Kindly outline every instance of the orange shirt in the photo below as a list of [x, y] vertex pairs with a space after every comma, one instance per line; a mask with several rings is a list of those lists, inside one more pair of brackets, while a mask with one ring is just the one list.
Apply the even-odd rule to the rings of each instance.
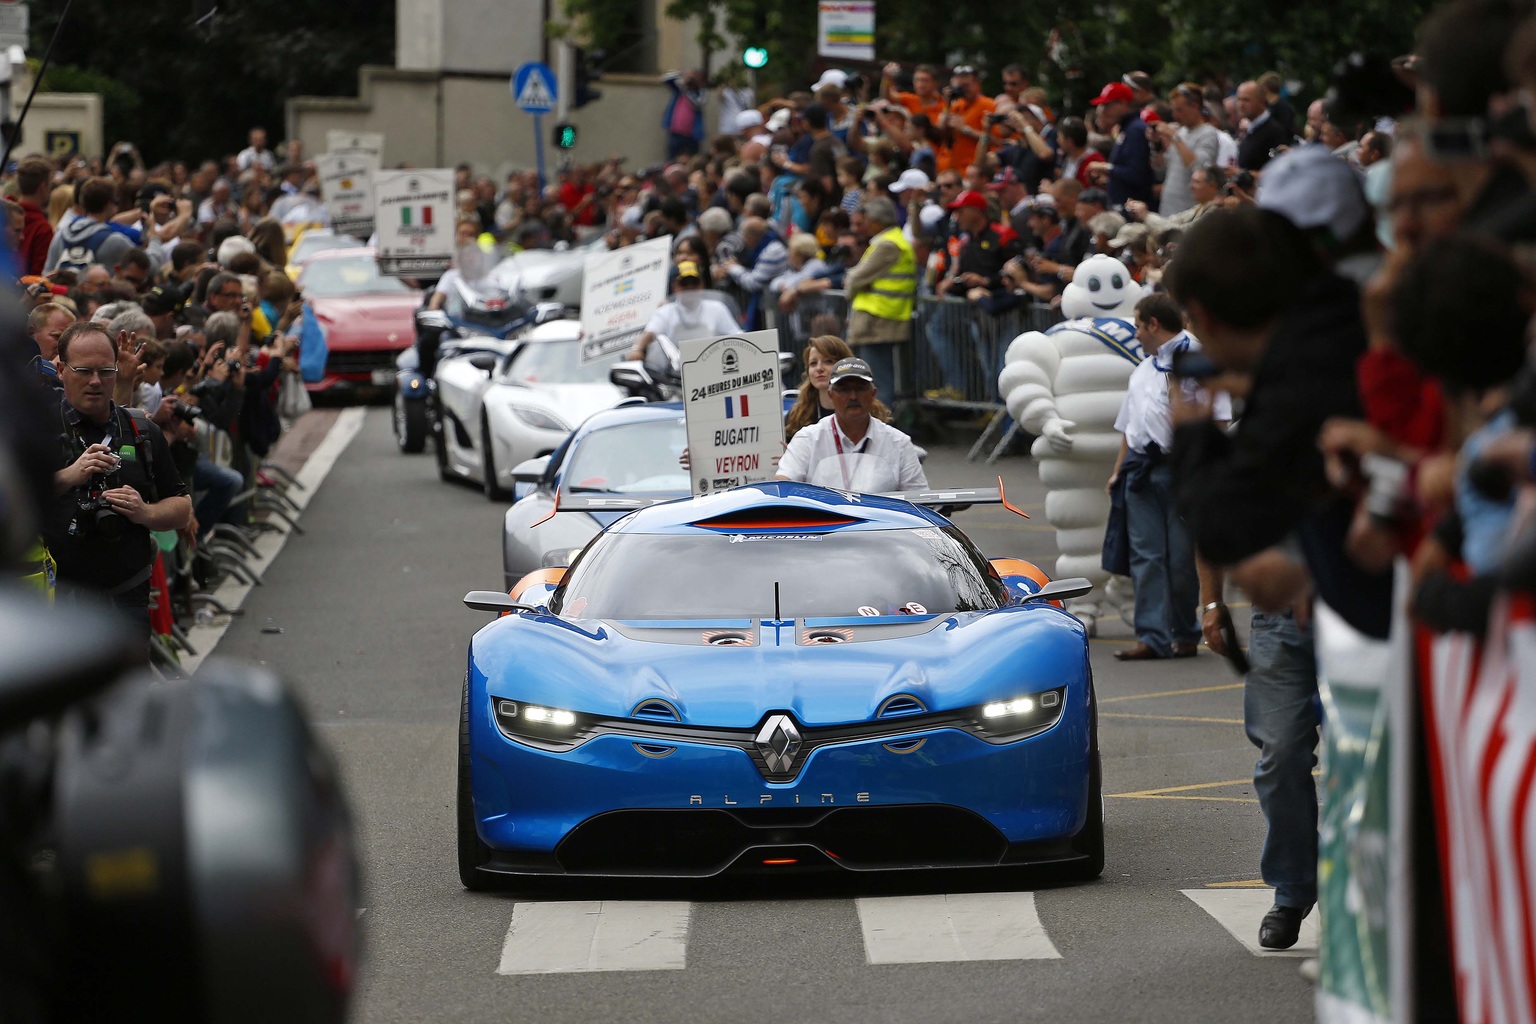
[[945, 102], [941, 94], [935, 93], [932, 102], [926, 105], [916, 93], [898, 92], [896, 96], [897, 101], [912, 114], [921, 113], [927, 115], [936, 128], [939, 120], [945, 109]]
[[[979, 95], [973, 100], [958, 98], [951, 101], [949, 109], [952, 113], [959, 114], [968, 128], [979, 133], [986, 130], [984, 117], [995, 110], [995, 103], [990, 97]], [[976, 139], [955, 130], [950, 148], [949, 166], [953, 169], [963, 171], [974, 159], [978, 143]]]

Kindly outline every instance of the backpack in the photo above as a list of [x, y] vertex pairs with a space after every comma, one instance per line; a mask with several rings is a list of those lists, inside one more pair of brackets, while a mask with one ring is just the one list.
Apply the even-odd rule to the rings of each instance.
[[59, 260], [55, 268], [69, 270], [82, 273], [91, 265], [97, 262], [97, 253], [100, 247], [111, 234], [111, 229], [105, 224], [100, 224], [88, 237], [73, 244], [65, 244], [62, 249]]

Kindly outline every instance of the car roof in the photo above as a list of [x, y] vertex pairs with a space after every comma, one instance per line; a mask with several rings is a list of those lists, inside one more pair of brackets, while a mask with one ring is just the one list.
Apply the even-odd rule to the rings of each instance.
[[772, 481], [733, 488], [710, 495], [676, 500], [640, 508], [612, 527], [612, 533], [681, 534], [736, 532], [771, 529], [778, 533], [820, 532], [831, 526], [852, 530], [914, 529], [953, 525], [937, 513], [899, 498], [868, 494], [858, 494], [791, 481]]
[[637, 403], [604, 410], [592, 414], [576, 428], [574, 439], [579, 440], [588, 433], [612, 427], [652, 421], [676, 419], [685, 413], [681, 402]]
[[308, 256], [305, 261], [306, 267], [310, 262], [343, 259], [356, 260], [365, 259], [373, 260], [376, 252], [372, 247], [360, 246], [343, 246], [328, 248], [320, 250]]

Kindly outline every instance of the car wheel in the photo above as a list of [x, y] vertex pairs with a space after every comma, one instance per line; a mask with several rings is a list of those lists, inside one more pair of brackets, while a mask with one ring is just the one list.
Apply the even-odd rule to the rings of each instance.
[[1073, 848], [1084, 858], [1069, 867], [1070, 877], [1076, 881], [1087, 881], [1101, 876], [1105, 865], [1105, 831], [1101, 760], [1098, 741], [1096, 700], [1090, 697], [1090, 759], [1087, 819], [1083, 828], [1073, 840]]
[[415, 454], [424, 450], [428, 432], [428, 417], [425, 402], [420, 400], [407, 401], [397, 392], [394, 401], [394, 423], [397, 443], [402, 453]]
[[488, 500], [495, 502], [510, 501], [511, 493], [497, 483], [495, 460], [488, 420], [483, 418], [481, 435], [482, 445], [482, 467], [484, 492]]
[[447, 447], [446, 432], [449, 427], [440, 413], [430, 432], [438, 474], [441, 480], [446, 482], [456, 479], [449, 466]]
[[471, 759], [469, 747], [469, 726], [468, 681], [466, 677], [461, 704], [461, 719], [459, 728], [456, 809], [457, 853], [459, 875], [463, 887], [471, 891], [487, 891], [495, 888], [495, 877], [488, 873], [480, 871], [479, 867], [489, 861], [493, 852], [478, 836], [473, 809], [471, 782]]

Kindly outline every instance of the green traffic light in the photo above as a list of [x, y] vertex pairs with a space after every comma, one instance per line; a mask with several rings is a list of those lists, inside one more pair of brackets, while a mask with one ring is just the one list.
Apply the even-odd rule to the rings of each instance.
[[748, 67], [754, 69], [761, 69], [768, 63], [768, 52], [766, 48], [760, 47], [748, 47], [743, 53], [743, 63]]

